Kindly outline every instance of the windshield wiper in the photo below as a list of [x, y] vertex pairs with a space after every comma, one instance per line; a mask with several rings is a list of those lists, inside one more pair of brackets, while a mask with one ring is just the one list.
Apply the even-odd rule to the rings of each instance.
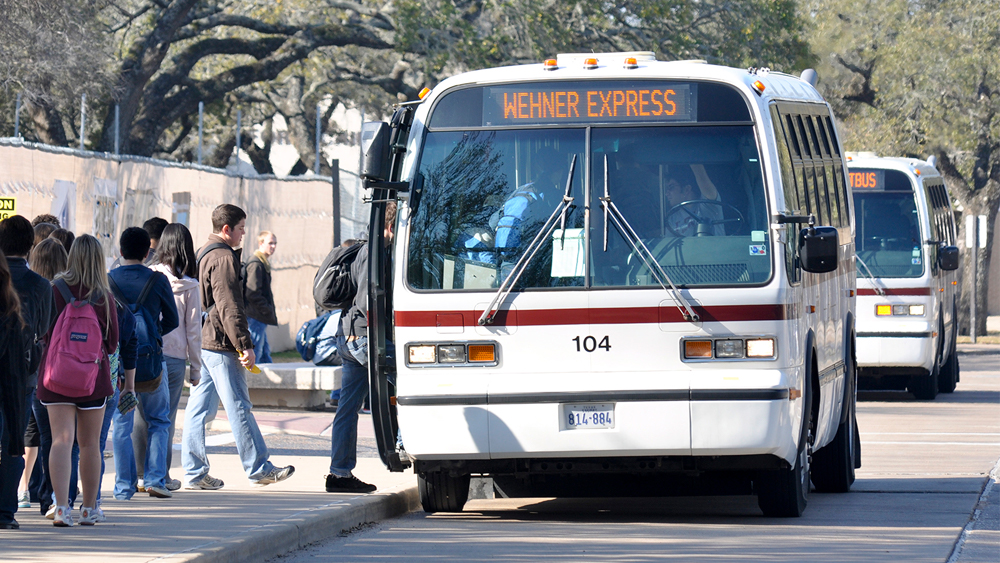
[[857, 262], [861, 264], [863, 273], [870, 281], [875, 290], [878, 295], [884, 297], [886, 294], [881, 285], [881, 282], [874, 276], [865, 262], [859, 256], [855, 255]]
[[550, 216], [539, 230], [532, 241], [525, 249], [520, 258], [509, 275], [505, 278], [489, 306], [479, 318], [478, 323], [481, 327], [493, 323], [499, 304], [506, 299], [532, 259], [554, 230], [557, 224], [562, 224], [562, 242], [565, 237], [565, 223], [574, 199], [571, 195], [572, 184], [577, 158], [574, 154], [568, 173], [565, 190], [563, 197]]
[[609, 217], [625, 240], [630, 244], [660, 285], [672, 297], [684, 320], [695, 323], [701, 321], [699, 316], [685, 299], [653, 255], [618, 209], [610, 197], [609, 188], [609, 177], [608, 156], [604, 155], [604, 196], [599, 198], [604, 209], [604, 241], [603, 250], [607, 252], [608, 232], [608, 221]]

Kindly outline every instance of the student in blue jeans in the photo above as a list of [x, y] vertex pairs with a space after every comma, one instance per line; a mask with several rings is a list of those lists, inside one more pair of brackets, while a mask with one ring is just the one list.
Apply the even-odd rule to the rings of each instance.
[[[119, 298], [136, 305], [148, 281], [152, 280], [151, 289], [140, 307], [149, 313], [145, 317], [159, 320], [149, 329], [157, 332], [154, 336], [159, 344], [162, 335], [174, 330], [179, 324], [177, 309], [169, 282], [165, 276], [143, 265], [150, 248], [149, 234], [143, 229], [131, 226], [123, 232], [120, 238], [122, 265], [108, 273], [109, 280], [120, 292]], [[170, 395], [165, 367], [161, 358], [158, 373], [150, 380], [135, 382], [140, 411], [148, 426], [148, 440], [144, 468], [144, 488], [151, 497], [170, 498], [173, 494], [166, 488], [167, 454], [170, 447], [169, 426]], [[122, 415], [116, 408], [112, 415], [114, 424], [112, 440], [115, 452], [116, 480], [114, 495], [118, 500], [129, 500], [137, 490], [137, 476], [132, 437], [135, 410]], [[141, 377], [137, 369], [136, 378]]]
[[[338, 349], [342, 359], [341, 393], [331, 432], [331, 458], [330, 471], [325, 480], [326, 492], [368, 493], [377, 490], [376, 486], [362, 481], [353, 475], [353, 470], [356, 466], [358, 412], [369, 392], [368, 373], [368, 321], [367, 317], [369, 244], [360, 249], [350, 271], [358, 289], [352, 305], [342, 316], [342, 329], [337, 338]], [[396, 215], [396, 203], [390, 200], [386, 205], [384, 232], [387, 243], [391, 243]]]
[[254, 416], [244, 373], [255, 366], [256, 357], [247, 323], [240, 274], [240, 252], [233, 249], [240, 245], [246, 231], [246, 212], [232, 204], [221, 204], [212, 213], [213, 231], [206, 244], [197, 254], [202, 309], [207, 314], [202, 329], [202, 362], [201, 379], [192, 389], [186, 406], [183, 432], [182, 459], [185, 475], [185, 489], [219, 490], [225, 482], [209, 475], [210, 466], [205, 447], [205, 420], [221, 399], [236, 440], [236, 448], [248, 478], [256, 486], [269, 485], [287, 479], [296, 471], [293, 466], [278, 467], [269, 461], [268, 450]]

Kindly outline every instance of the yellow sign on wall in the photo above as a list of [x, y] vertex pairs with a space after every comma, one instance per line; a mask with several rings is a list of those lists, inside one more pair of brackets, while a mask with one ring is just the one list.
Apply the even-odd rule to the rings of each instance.
[[0, 197], [0, 221], [16, 214], [16, 197]]

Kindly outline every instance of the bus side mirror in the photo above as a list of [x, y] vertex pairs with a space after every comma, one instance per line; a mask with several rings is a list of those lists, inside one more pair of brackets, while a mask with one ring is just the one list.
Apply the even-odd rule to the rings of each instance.
[[800, 234], [799, 245], [800, 264], [803, 270], [814, 273], [822, 273], [831, 272], [837, 269], [838, 261], [839, 238], [837, 230], [832, 227], [811, 227], [803, 229]]
[[939, 267], [943, 270], [956, 270], [959, 266], [959, 249], [955, 246], [940, 246], [938, 254], [938, 259]]
[[385, 181], [389, 176], [391, 160], [389, 151], [390, 127], [386, 122], [367, 122], [362, 125], [361, 136], [361, 146], [363, 155], [361, 177], [366, 180]]

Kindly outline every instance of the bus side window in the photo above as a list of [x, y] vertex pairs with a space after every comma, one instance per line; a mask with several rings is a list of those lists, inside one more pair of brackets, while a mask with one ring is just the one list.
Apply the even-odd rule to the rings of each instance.
[[837, 186], [842, 213], [842, 226], [849, 226], [851, 219], [851, 207], [853, 203], [848, 192], [846, 180], [844, 174], [842, 158], [836, 132], [833, 121], [831, 116], [827, 115], [824, 121], [830, 137], [831, 149], [832, 154], [837, 163], [834, 172], [835, 179]]
[[[782, 119], [777, 106], [771, 105], [771, 111], [773, 131], [779, 160], [779, 170], [785, 202], [785, 211], [799, 213], [804, 205], [804, 201], [800, 200], [800, 192], [797, 188], [797, 180], [790, 151], [790, 144], [788, 135], [792, 133], [786, 130], [786, 121]], [[801, 278], [801, 272], [798, 266], [797, 254], [798, 240], [798, 229], [790, 225], [786, 225], [785, 259], [787, 276], [790, 283], [798, 283]]]

